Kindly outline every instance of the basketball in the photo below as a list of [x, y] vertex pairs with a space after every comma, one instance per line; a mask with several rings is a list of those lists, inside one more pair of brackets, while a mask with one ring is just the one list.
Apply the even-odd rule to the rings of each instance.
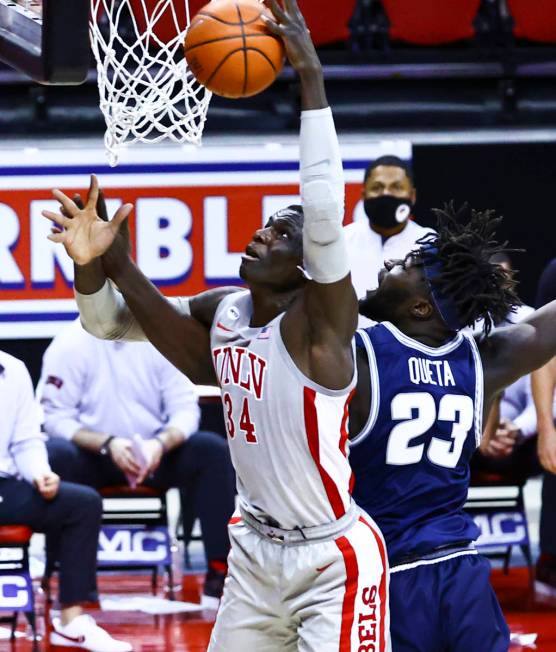
[[190, 70], [197, 80], [208, 89], [218, 95], [229, 98], [248, 97], [259, 93], [271, 85], [282, 68], [284, 59], [284, 48], [281, 40], [268, 30], [261, 16], [265, 14], [272, 17], [271, 13], [257, 0], [214, 0], [202, 8], [193, 19], [188, 30], [184, 45], [186, 59]]

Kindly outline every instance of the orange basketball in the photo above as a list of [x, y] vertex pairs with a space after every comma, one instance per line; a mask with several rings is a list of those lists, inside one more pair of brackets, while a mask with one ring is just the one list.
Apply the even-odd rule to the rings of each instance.
[[214, 0], [202, 8], [192, 20], [184, 42], [185, 55], [189, 68], [198, 81], [207, 88], [218, 95], [229, 98], [247, 97], [257, 94], [272, 84], [283, 65], [284, 57], [284, 48], [281, 40], [270, 32], [261, 18], [261, 14], [272, 15], [258, 0]]

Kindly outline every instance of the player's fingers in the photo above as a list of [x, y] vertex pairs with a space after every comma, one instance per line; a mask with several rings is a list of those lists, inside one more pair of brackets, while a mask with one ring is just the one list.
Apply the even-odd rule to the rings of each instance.
[[96, 210], [97, 203], [99, 194], [99, 184], [96, 175], [91, 174], [91, 178], [86, 207], [88, 209], [92, 209]]
[[96, 208], [98, 216], [104, 221], [109, 221], [108, 215], [105, 198], [102, 189], [99, 189], [99, 193]]
[[118, 230], [120, 226], [127, 218], [133, 209], [133, 204], [128, 203], [120, 207], [116, 213], [111, 221], [111, 225], [117, 230]]
[[73, 196], [73, 201], [77, 207], [81, 210], [83, 210], [84, 206], [83, 201], [80, 194], [76, 192]]
[[285, 31], [277, 23], [267, 16], [263, 15], [261, 17], [269, 31], [274, 35], [282, 37]]
[[299, 22], [304, 23], [304, 18], [296, 0], [284, 0], [284, 6], [287, 12], [291, 16], [295, 16]]
[[71, 223], [71, 219], [68, 218], [58, 213], [46, 210], [43, 210], [42, 213], [43, 216], [48, 219], [61, 228], [67, 228]]
[[73, 217], [80, 210], [76, 204], [64, 193], [58, 189], [54, 189], [52, 192], [53, 196], [58, 200], [62, 207], [65, 215], [69, 218]]
[[57, 244], [64, 244], [66, 235], [66, 233], [60, 232], [56, 233], [54, 233], [47, 235], [47, 239]]
[[277, 0], [269, 0], [269, 6], [272, 13], [276, 19], [278, 23], [283, 23], [288, 22], [288, 17], [282, 7]]

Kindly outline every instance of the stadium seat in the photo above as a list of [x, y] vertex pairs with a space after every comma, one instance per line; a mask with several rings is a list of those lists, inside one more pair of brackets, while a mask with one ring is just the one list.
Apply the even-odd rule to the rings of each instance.
[[[348, 40], [349, 34], [348, 22], [355, 8], [356, 0], [345, 0], [338, 2], [322, 4], [322, 0], [299, 0], [299, 5], [304, 15], [315, 45], [320, 46]], [[175, 36], [175, 28], [173, 19], [169, 12], [165, 12], [157, 24], [155, 31], [157, 37], [165, 42]], [[146, 24], [141, 0], [131, 0], [139, 28], [144, 29]], [[176, 3], [175, 8], [179, 23], [185, 26], [186, 22], [185, 3]], [[189, 6], [191, 19], [208, 0], [189, 0]], [[145, 0], [146, 11], [150, 12], [158, 5], [158, 0]]]
[[[519, 546], [527, 562], [531, 586], [534, 580], [534, 572], [523, 492], [523, 488], [527, 480], [524, 476], [509, 473], [503, 474], [472, 470], [469, 494], [465, 509], [474, 519], [482, 532], [476, 544], [479, 552], [489, 558], [503, 560], [504, 574], [508, 573], [513, 547]], [[480, 488], [479, 492], [473, 491]]]
[[[134, 489], [127, 485], [105, 487], [99, 491], [104, 500], [104, 506], [97, 558], [97, 571], [151, 570], [151, 585], [153, 596], [157, 590], [159, 568], [163, 567], [167, 574], [170, 599], [174, 599], [173, 574], [167, 513], [166, 492], [142, 486]], [[42, 586], [50, 603], [50, 577], [58, 568], [54, 549], [50, 549], [47, 544], [47, 557], [45, 575]], [[107, 506], [107, 500], [112, 501]]]
[[306, 20], [307, 25], [311, 32], [312, 39], [316, 46], [322, 46], [340, 42], [345, 42], [349, 39], [350, 33], [348, 23], [355, 9], [356, 0], [344, 0], [341, 2], [333, 2], [323, 3], [322, 0], [298, 0], [300, 8]]
[[37, 649], [36, 622], [34, 608], [34, 597], [31, 579], [29, 571], [29, 557], [28, 550], [31, 537], [33, 533], [31, 529], [26, 526], [15, 524], [0, 526], [0, 621], [11, 624], [11, 640], [15, 639], [18, 612], [24, 612], [29, 622], [33, 633], [34, 649]]
[[[173, 574], [167, 512], [166, 491], [142, 486], [134, 489], [126, 485], [103, 488], [100, 493], [104, 500], [104, 506], [98, 556], [98, 570], [126, 570], [132, 568], [138, 570], [150, 570], [152, 593], [156, 593], [159, 567], [163, 567], [167, 574], [170, 599], [174, 599]], [[112, 501], [107, 507], [106, 499]]]
[[440, 45], [471, 38], [475, 35], [473, 21], [477, 14], [482, 0], [460, 0], [456, 2], [447, 2], [443, 0], [421, 0], [418, 4], [418, 11], [415, 11], [416, 7], [414, 0], [381, 0], [390, 24], [389, 34], [392, 40], [398, 40], [417, 45]]
[[535, 0], [535, 3], [528, 0], [508, 0], [508, 7], [514, 22], [514, 33], [515, 37], [539, 42], [550, 43], [556, 43], [556, 5], [553, 0]]

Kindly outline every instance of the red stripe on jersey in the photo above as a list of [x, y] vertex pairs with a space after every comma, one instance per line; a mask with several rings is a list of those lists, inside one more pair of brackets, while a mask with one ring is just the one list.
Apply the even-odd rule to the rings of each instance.
[[380, 554], [383, 570], [379, 589], [380, 607], [380, 650], [386, 650], [385, 628], [386, 606], [388, 602], [387, 573], [387, 559], [384, 541], [381, 536], [364, 517], [359, 517], [359, 521], [366, 525], [371, 531], [376, 541]]
[[238, 523], [242, 521], [242, 517], [240, 516], [235, 516], [237, 517], [232, 517], [229, 521], [229, 525], [233, 525]]
[[230, 329], [225, 326], [220, 322], [217, 322], [217, 327], [227, 332], [231, 332], [230, 333], [234, 332], [234, 331]]
[[353, 396], [355, 392], [355, 389], [353, 389], [348, 396], [344, 408], [344, 413], [341, 425], [341, 437], [339, 446], [342, 453], [347, 458], [347, 452], [348, 430], [347, 425], [349, 417], [349, 406]]
[[340, 637], [339, 652], [349, 652], [352, 650], [351, 641], [351, 635], [353, 626], [355, 611], [355, 603], [358, 587], [358, 578], [359, 572], [356, 554], [353, 548], [346, 537], [341, 537], [335, 541], [343, 556], [346, 569], [346, 574], [345, 591], [342, 609], [342, 620]]
[[337, 520], [345, 514], [345, 508], [337, 486], [320, 462], [319, 438], [318, 421], [317, 412], [315, 403], [316, 399], [316, 391], [310, 388], [304, 386], [304, 411], [305, 425], [310, 452], [317, 467], [327, 495]]

